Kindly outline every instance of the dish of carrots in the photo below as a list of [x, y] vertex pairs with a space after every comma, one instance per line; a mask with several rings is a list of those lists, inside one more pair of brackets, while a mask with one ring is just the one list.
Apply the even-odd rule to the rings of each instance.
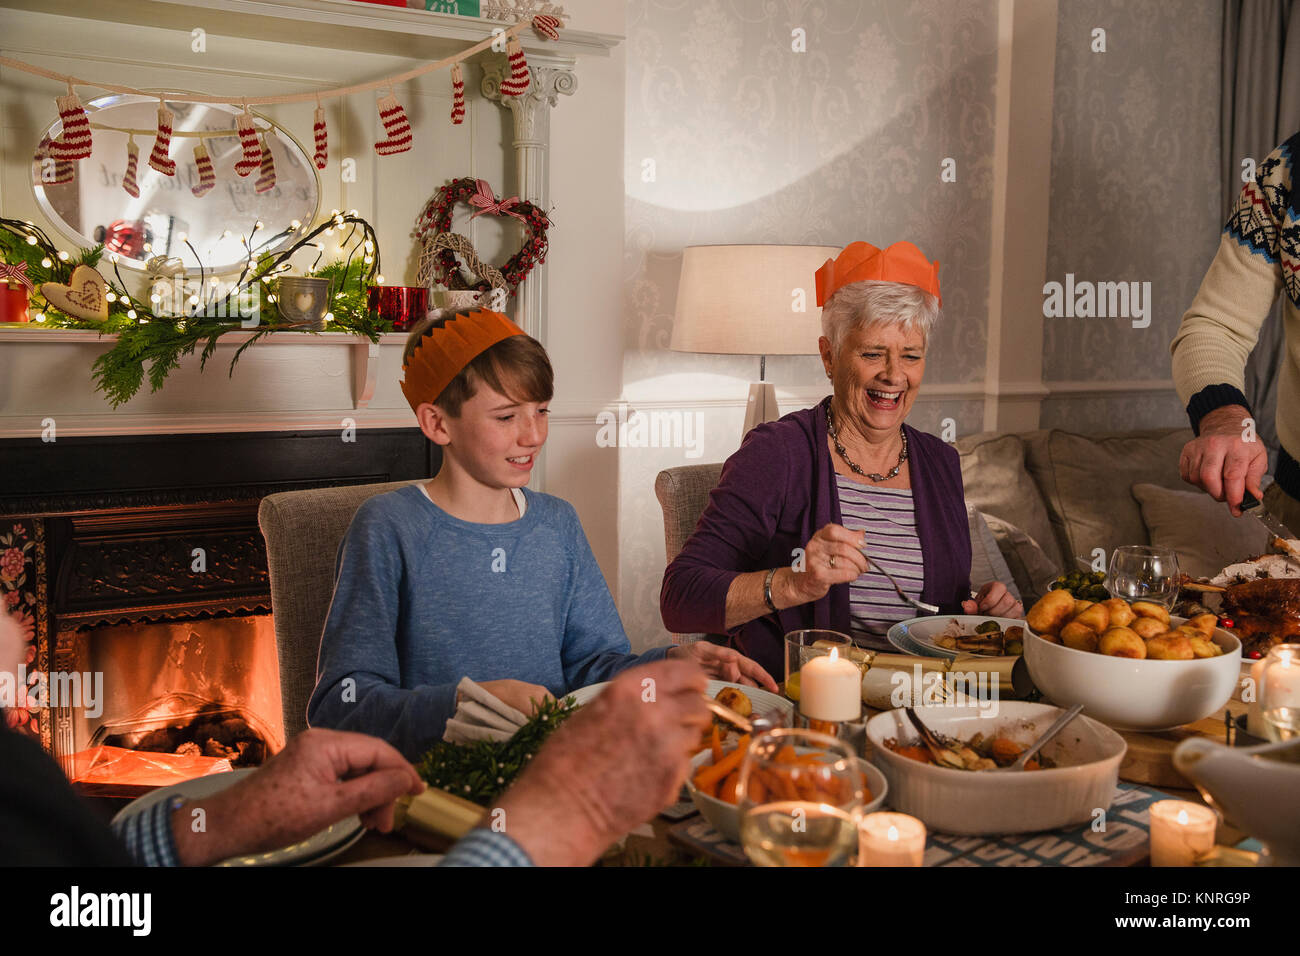
[[[749, 781], [749, 799], [756, 803], [780, 800], [793, 800], [838, 803], [844, 802], [849, 795], [843, 791], [850, 783], [830, 772], [830, 767], [823, 763], [825, 754], [817, 752], [798, 753], [788, 744], [780, 749], [765, 768], [755, 770]], [[737, 791], [741, 765], [750, 743], [750, 735], [742, 735], [734, 749], [725, 752], [719, 730], [715, 725], [711, 747], [711, 762], [698, 767], [692, 779], [694, 785], [701, 793], [733, 805], [738, 803]], [[868, 802], [872, 797], [863, 780], [861, 784], [864, 798]]]

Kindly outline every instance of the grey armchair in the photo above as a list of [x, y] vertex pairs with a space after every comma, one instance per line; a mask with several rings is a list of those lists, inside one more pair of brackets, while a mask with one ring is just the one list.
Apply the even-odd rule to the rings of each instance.
[[357, 509], [369, 497], [402, 487], [411, 481], [396, 482], [282, 492], [265, 497], [259, 506], [258, 521], [266, 542], [286, 741], [306, 729], [306, 708], [316, 681], [316, 667], [320, 642], [333, 591], [335, 564], [339, 545]]

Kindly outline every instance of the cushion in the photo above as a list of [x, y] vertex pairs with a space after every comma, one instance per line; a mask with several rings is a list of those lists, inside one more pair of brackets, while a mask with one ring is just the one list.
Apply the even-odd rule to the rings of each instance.
[[[1090, 557], [1098, 547], [1108, 554], [1119, 545], [1149, 543], [1145, 521], [1130, 488], [1139, 481], [1179, 490], [1189, 488], [1179, 477], [1178, 462], [1183, 445], [1193, 437], [1190, 429], [1165, 429], [1108, 434], [1083, 435], [1056, 429], [1023, 434], [1026, 466], [1040, 488], [1065, 566], [1076, 556]], [[1032, 526], [1020, 526], [1037, 539]]]
[[993, 580], [1001, 581], [1018, 600], [1022, 600], [1022, 594], [999, 548], [997, 540], [981, 512], [968, 505], [967, 510], [972, 549], [971, 575], [970, 580], [972, 589], [978, 590], [983, 584]]
[[1149, 532], [1150, 544], [1171, 548], [1177, 552], [1180, 570], [1193, 577], [1211, 578], [1229, 564], [1265, 553], [1271, 536], [1259, 522], [1250, 517], [1234, 518], [1225, 503], [1216, 501], [1203, 491], [1175, 490], [1147, 483], [1132, 485], [1132, 494], [1140, 504], [1141, 513]]
[[995, 538], [1021, 596], [1022, 602], [1027, 609], [1046, 593], [1063, 568], [1052, 560], [1034, 538], [1019, 528], [994, 516], [982, 515]]
[[966, 502], [989, 517], [995, 517], [1024, 531], [1055, 564], [1064, 564], [1042, 494], [1025, 468], [1025, 449], [1020, 437], [1015, 434], [995, 435], [990, 432], [960, 438], [953, 446], [959, 451]]

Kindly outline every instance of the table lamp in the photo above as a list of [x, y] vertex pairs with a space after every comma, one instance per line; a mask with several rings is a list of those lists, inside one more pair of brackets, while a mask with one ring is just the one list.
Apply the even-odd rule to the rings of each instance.
[[818, 339], [821, 334], [821, 310], [816, 304], [815, 271], [841, 251], [835, 246], [713, 245], [687, 247], [684, 252], [670, 349], [701, 353], [760, 355], [760, 378], [750, 385], [743, 435], [756, 425], [779, 417], [774, 385], [765, 381], [765, 356], [818, 354]]

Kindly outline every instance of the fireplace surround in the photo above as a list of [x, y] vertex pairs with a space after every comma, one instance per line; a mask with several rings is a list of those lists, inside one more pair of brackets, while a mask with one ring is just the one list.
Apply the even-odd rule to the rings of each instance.
[[0, 583], [8, 611], [18, 616], [29, 640], [27, 671], [44, 675], [103, 674], [103, 695], [114, 713], [87, 711], [87, 699], [48, 698], [49, 707], [23, 710], [17, 729], [33, 735], [75, 777], [74, 755], [86, 752], [96, 731], [109, 721], [149, 712], [151, 704], [182, 710], [176, 701], [213, 701], [252, 715], [251, 722], [270, 726], [271, 743], [282, 733], [278, 683], [265, 669], [274, 664], [271, 598], [264, 543], [256, 522], [260, 500], [273, 492], [433, 477], [440, 463], [439, 450], [414, 427], [346, 431], [253, 432], [138, 436], [61, 437], [49, 443], [31, 439], [0, 440]]

